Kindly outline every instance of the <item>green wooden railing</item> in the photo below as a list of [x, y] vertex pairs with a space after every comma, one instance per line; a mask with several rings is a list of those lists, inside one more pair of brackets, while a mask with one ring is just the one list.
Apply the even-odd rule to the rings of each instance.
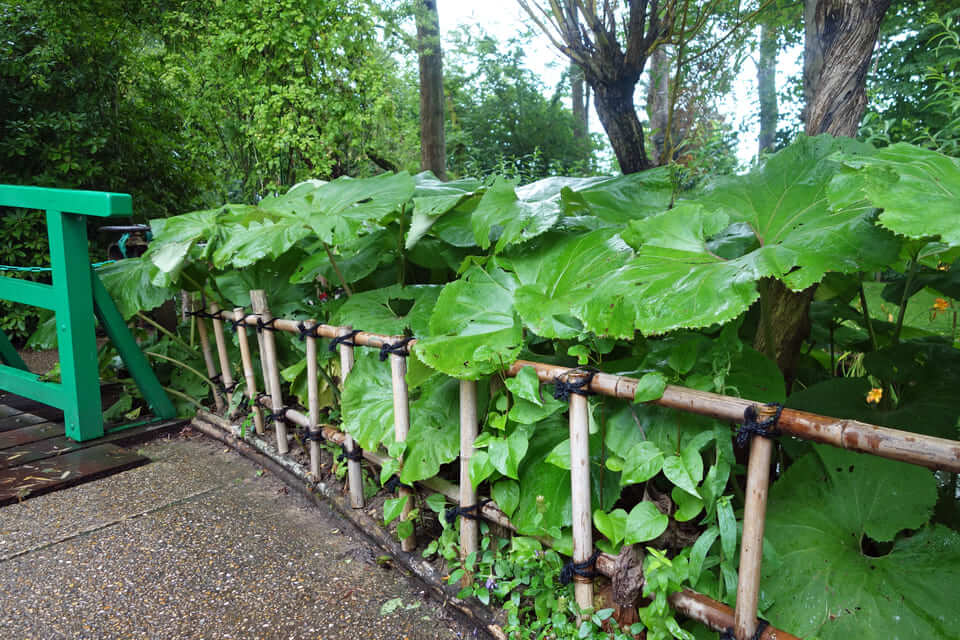
[[173, 418], [176, 412], [101, 281], [89, 263], [86, 216], [107, 217], [129, 216], [132, 212], [131, 197], [125, 194], [4, 185], [0, 185], [0, 206], [44, 210], [49, 240], [52, 284], [44, 284], [13, 277], [0, 277], [0, 299], [51, 310], [55, 312], [61, 377], [61, 383], [44, 381], [30, 372], [4, 333], [0, 329], [0, 389], [58, 408], [64, 412], [66, 436], [78, 441], [94, 439], [104, 434], [94, 317], [96, 316], [122, 358], [154, 415], [159, 418]]

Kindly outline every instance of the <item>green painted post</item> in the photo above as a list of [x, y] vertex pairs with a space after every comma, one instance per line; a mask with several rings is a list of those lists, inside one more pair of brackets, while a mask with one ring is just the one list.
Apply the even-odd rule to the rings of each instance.
[[101, 437], [104, 433], [94, 321], [93, 294], [89, 263], [86, 222], [84, 216], [48, 210], [46, 214], [49, 239], [54, 295], [61, 300], [56, 317], [62, 393], [71, 401], [64, 404], [65, 435], [75, 440], [83, 441]]
[[176, 410], [157, 378], [143, 353], [132, 336], [115, 304], [93, 268], [90, 268], [94, 305], [98, 317], [113, 345], [117, 350], [155, 416], [167, 419], [175, 417]]
[[4, 364], [26, 371], [28, 370], [27, 366], [2, 330], [0, 330], [0, 363]]

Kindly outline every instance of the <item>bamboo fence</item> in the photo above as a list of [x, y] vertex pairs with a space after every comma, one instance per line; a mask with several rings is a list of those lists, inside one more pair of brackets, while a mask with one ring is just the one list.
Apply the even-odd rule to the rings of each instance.
[[[223, 397], [232, 392], [233, 378], [221, 322], [228, 321], [237, 333], [245, 395], [258, 435], [264, 434], [262, 408], [269, 409], [275, 425], [276, 449], [282, 455], [289, 451], [288, 423], [305, 428], [310, 437], [310, 470], [315, 477], [320, 471], [318, 437], [341, 445], [348, 460], [348, 488], [352, 507], [361, 508], [364, 504], [359, 450], [351, 436], [319, 423], [317, 339], [335, 339], [340, 352], [342, 377], [350, 375], [354, 346], [385, 348], [389, 351], [396, 440], [404, 441], [410, 426], [405, 358], [417, 340], [271, 316], [264, 291], [251, 291], [253, 313], [221, 311], [216, 305], [194, 313], [209, 377], [219, 379], [225, 388], [213, 390], [216, 410], [224, 411]], [[588, 442], [588, 392], [633, 400], [638, 379], [529, 361], [517, 361], [504, 374], [513, 377], [524, 367], [532, 367], [542, 382], [563, 384], [569, 395], [574, 582], [575, 598], [581, 609], [593, 608], [593, 572], [608, 577], [615, 583], [614, 592], [638, 595], [643, 583], [641, 563], [629, 546], [620, 557], [593, 551]], [[758, 436], [751, 439], [736, 610], [690, 589], [675, 593], [667, 598], [675, 610], [718, 631], [732, 633], [737, 640], [752, 640], [758, 631], [757, 604], [772, 446], [770, 438]], [[960, 472], [960, 442], [783, 408], [775, 420], [780, 433], [816, 442], [955, 473]], [[443, 495], [470, 516], [461, 518], [460, 549], [464, 557], [478, 550], [478, 523], [473, 514], [515, 532], [516, 528], [494, 502], [476, 495], [469, 477], [469, 462], [474, 452], [473, 443], [478, 434], [477, 385], [472, 381], [460, 381], [460, 486], [436, 477], [421, 482], [420, 486]], [[772, 408], [756, 401], [668, 385], [662, 397], [649, 403], [735, 423], [743, 422], [748, 411], [761, 418], [771, 416]], [[307, 340], [308, 415], [284, 405], [273, 331], [289, 332]], [[247, 336], [247, 327], [256, 328], [266, 394], [259, 394]], [[795, 636], [767, 625], [757, 637], [764, 640], [792, 640]], [[217, 375], [204, 317], [212, 320], [221, 371]], [[363, 450], [362, 459], [381, 467], [389, 460], [381, 453]], [[405, 552], [416, 547], [414, 535], [401, 541]], [[400, 519], [406, 520], [413, 501], [408, 498]], [[400, 496], [412, 495], [412, 488], [399, 486]]]

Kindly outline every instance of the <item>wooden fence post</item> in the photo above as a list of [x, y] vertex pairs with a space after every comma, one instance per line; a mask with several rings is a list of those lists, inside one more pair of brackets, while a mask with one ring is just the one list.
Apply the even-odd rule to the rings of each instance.
[[[310, 468], [314, 478], [319, 478], [320, 468], [320, 447], [319, 404], [319, 380], [317, 354], [317, 339], [313, 330], [306, 337], [306, 350], [308, 394], [309, 425], [308, 429], [310, 444]], [[310, 319], [307, 323], [308, 328], [316, 326], [316, 320]]]
[[[473, 380], [461, 380], [459, 384], [460, 396], [460, 476], [459, 501], [461, 509], [473, 505], [477, 505], [477, 494], [470, 479], [469, 466], [474, 450], [474, 442], [478, 434], [477, 393], [477, 382]], [[462, 517], [460, 521], [460, 543], [461, 559], [478, 550], [479, 524], [480, 511], [478, 506], [475, 518]], [[465, 572], [462, 586], [467, 586], [473, 582], [472, 572]]]
[[[347, 474], [351, 508], [359, 509], [364, 507], [363, 481], [361, 461], [349, 458], [356, 455], [359, 449], [351, 435], [347, 434], [342, 445], [348, 455], [347, 466], [348, 474]], [[354, 347], [352, 341], [347, 340], [339, 342], [339, 351], [341, 366], [341, 380], [344, 385], [347, 378], [354, 365]], [[350, 328], [346, 328], [341, 331], [340, 337], [352, 334]]]
[[221, 380], [226, 391], [227, 407], [232, 406], [232, 397], [233, 379], [227, 346], [225, 338], [220, 310], [219, 306], [215, 303], [211, 303], [210, 308], [210, 313], [213, 317], [211, 318], [220, 366], [221, 376]]
[[[212, 381], [217, 378], [216, 368], [212, 354], [210, 342], [205, 323], [200, 315], [195, 315], [194, 317], [197, 323], [197, 327], [201, 345], [201, 349], [204, 359], [208, 376]], [[216, 409], [218, 413], [222, 413], [225, 407], [223, 399], [218, 388], [215, 385], [212, 390]], [[194, 311], [202, 314], [205, 310], [202, 307], [202, 303], [198, 297], [194, 305]]]
[[[407, 370], [406, 355], [391, 353], [389, 357], [391, 366], [395, 433], [396, 442], [405, 442], [409, 429], [410, 422], [408, 389], [405, 377]], [[413, 508], [413, 492], [408, 488], [401, 486], [398, 490], [398, 497], [407, 497], [400, 517], [400, 521], [408, 521], [409, 513]], [[402, 550], [409, 552], [416, 548], [416, 536], [415, 532], [401, 541]]]
[[[572, 510], [573, 560], [574, 565], [589, 565], [593, 553], [589, 440], [589, 405], [586, 396], [571, 390], [569, 397], [569, 419]], [[576, 574], [573, 576], [575, 599], [581, 610], [589, 610], [593, 608], [593, 580]], [[588, 375], [577, 372], [566, 373], [566, 384], [574, 384], [589, 381]]]
[[247, 326], [244, 321], [245, 313], [243, 307], [238, 307], [233, 310], [242, 364], [246, 385], [247, 397], [254, 419], [255, 430], [258, 435], [264, 435], [263, 417], [260, 406], [256, 403], [257, 389], [255, 374], [247, 334]]

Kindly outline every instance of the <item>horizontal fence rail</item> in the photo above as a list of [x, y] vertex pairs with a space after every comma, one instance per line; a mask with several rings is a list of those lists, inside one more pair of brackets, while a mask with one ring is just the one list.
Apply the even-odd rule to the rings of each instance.
[[[410, 425], [405, 358], [417, 344], [414, 338], [359, 331], [344, 327], [272, 317], [263, 291], [251, 291], [254, 313], [221, 310], [216, 306], [196, 312], [202, 351], [211, 377], [222, 384], [213, 392], [218, 411], [223, 405], [222, 397], [232, 392], [232, 374], [220, 323], [227, 322], [236, 330], [241, 356], [246, 399], [254, 418], [257, 436], [264, 433], [261, 409], [269, 410], [276, 429], [276, 449], [281, 456], [289, 451], [286, 423], [304, 428], [310, 443], [310, 469], [315, 478], [319, 472], [319, 447], [313, 445], [323, 439], [341, 445], [348, 464], [348, 485], [352, 507], [363, 507], [360, 460], [382, 467], [392, 460], [377, 452], [360, 450], [350, 435], [318, 423], [316, 363], [308, 364], [309, 415], [284, 405], [273, 331], [287, 332], [307, 340], [308, 359], [316, 360], [316, 338], [331, 339], [340, 351], [343, 379], [352, 367], [354, 346], [380, 348], [382, 359], [390, 358], [396, 441], [404, 441]], [[615, 585], [614, 593], [632, 594], [634, 601], [643, 588], [642, 559], [630, 544], [619, 556], [593, 551], [590, 494], [587, 393], [593, 393], [633, 401], [638, 380], [630, 377], [518, 359], [503, 374], [513, 378], [525, 367], [533, 367], [542, 383], [564, 383], [569, 391], [573, 538], [574, 595], [581, 609], [593, 608], [593, 573], [608, 576]], [[780, 433], [846, 449], [956, 473], [960, 471], [960, 442], [768, 405], [749, 400], [668, 384], [661, 398], [648, 403], [734, 423], [743, 423], [752, 417], [771, 418]], [[667, 597], [674, 610], [738, 639], [791, 640], [796, 637], [775, 627], [758, 625], [757, 607], [764, 526], [772, 447], [767, 433], [751, 439], [736, 610], [688, 588]], [[478, 496], [469, 478], [469, 464], [478, 430], [476, 382], [460, 380], [460, 486], [438, 477], [417, 483], [458, 505], [458, 513], [472, 513], [513, 532], [517, 529], [494, 501]], [[460, 549], [463, 558], [478, 549], [477, 519], [461, 518]], [[258, 393], [246, 328], [256, 328], [266, 393]], [[202, 323], [206, 317], [213, 321], [221, 372], [217, 374], [209, 337]], [[403, 549], [410, 552], [416, 547], [413, 535], [403, 538]], [[406, 521], [413, 504], [409, 498], [399, 519]], [[412, 488], [399, 485], [399, 496], [411, 495]], [[220, 420], [221, 425], [230, 428], [230, 421]]]

